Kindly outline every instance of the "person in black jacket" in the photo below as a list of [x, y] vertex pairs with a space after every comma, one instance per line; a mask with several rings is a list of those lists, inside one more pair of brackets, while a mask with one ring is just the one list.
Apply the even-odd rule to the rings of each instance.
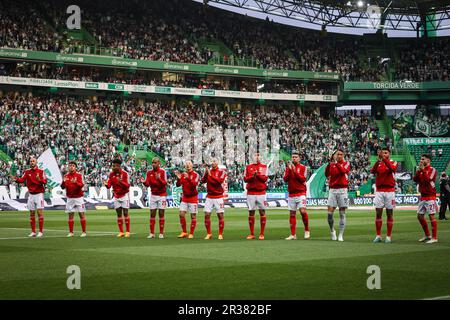
[[440, 201], [441, 203], [439, 215], [439, 220], [448, 220], [445, 215], [447, 209], [448, 207], [450, 211], [450, 180], [448, 176], [447, 176], [445, 172], [442, 172], [440, 180]]

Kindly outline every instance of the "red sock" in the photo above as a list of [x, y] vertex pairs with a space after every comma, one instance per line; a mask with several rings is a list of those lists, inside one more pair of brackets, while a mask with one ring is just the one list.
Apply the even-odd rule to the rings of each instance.
[[123, 218], [121, 217], [117, 217], [117, 222], [119, 229], [120, 232], [123, 233]]
[[30, 224], [32, 232], [35, 233], [36, 231], [36, 221], [34, 213], [33, 215], [30, 215]]
[[389, 237], [391, 236], [393, 227], [394, 221], [393, 217], [388, 217], [387, 220], [387, 236]]
[[248, 218], [250, 231], [251, 235], [254, 235], [254, 228], [255, 220], [255, 216], [249, 216]]
[[180, 216], [180, 223], [182, 228], [182, 232], [184, 233], [187, 233], [186, 220], [186, 218], [184, 216]]
[[431, 223], [432, 229], [432, 237], [433, 239], [437, 239], [437, 221], [434, 215], [435, 214], [431, 215], [430, 216]]
[[266, 222], [266, 216], [264, 215], [265, 216], [260, 216], [260, 230], [261, 228], [260, 233], [262, 235], [264, 235], [265, 228]]
[[420, 216], [419, 219], [419, 221], [423, 229], [426, 236], [426, 237], [430, 237], [430, 234], [428, 224], [425, 218], [423, 217], [425, 216]]
[[43, 215], [40, 215], [39, 218], [39, 230], [42, 234], [43, 230], [44, 223], [44, 219]]
[[190, 234], [194, 234], [194, 233], [196, 226], [197, 222], [196, 218], [192, 218], [191, 221], [190, 230]]
[[381, 236], [381, 231], [383, 222], [382, 218], [376, 218], [375, 220], [376, 230], [377, 236]]
[[309, 220], [307, 212], [303, 213], [301, 213], [302, 219], [305, 229], [305, 231], [309, 231]]
[[72, 233], [73, 233], [74, 225], [74, 221], [73, 217], [69, 217], [68, 223], [69, 227], [69, 232]]
[[205, 221], [204, 221], [207, 232], [207, 234], [211, 234], [211, 222], [210, 217], [206, 217], [205, 215]]
[[159, 218], [159, 230], [160, 234], [164, 234], [164, 230], [165, 218], [163, 217], [164, 218]]
[[220, 218], [219, 221], [219, 235], [222, 235], [223, 234], [224, 226], [224, 218]]
[[296, 217], [295, 215], [291, 215], [290, 218], [290, 223], [291, 235], [295, 235], [296, 233]]
[[86, 232], [86, 218], [81, 218], [80, 221], [82, 229], [82, 232]]
[[130, 232], [130, 216], [128, 215], [126, 216], [125, 216], [126, 232]]
[[153, 234], [154, 234], [156, 218], [155, 217], [151, 217], [150, 220], [150, 233]]

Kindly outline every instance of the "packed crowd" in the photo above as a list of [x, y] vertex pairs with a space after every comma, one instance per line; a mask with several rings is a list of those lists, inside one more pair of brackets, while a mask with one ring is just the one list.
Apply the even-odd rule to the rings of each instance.
[[395, 78], [398, 80], [406, 80], [419, 82], [430, 81], [449, 81], [450, 69], [450, 58], [449, 54], [450, 46], [450, 39], [448, 37], [430, 40], [429, 42], [412, 43], [408, 45], [402, 50], [400, 51], [399, 62], [396, 68], [396, 73]]
[[79, 66], [56, 66], [51, 64], [23, 63], [0, 63], [0, 76], [4, 76], [47, 79], [95, 82], [100, 82], [117, 83], [135, 85], [143, 85], [190, 88], [224, 90], [234, 90], [252, 92], [261, 92], [294, 94], [336, 94], [337, 88], [333, 83], [312, 81], [307, 83], [292, 80], [288, 81], [246, 79], [233, 77], [229, 78], [212, 78], [208, 77], [200, 78], [193, 75], [181, 75], [176, 79], [163, 79], [154, 72], [139, 71], [133, 72], [124, 71], [119, 69], [78, 67]]
[[[140, 106], [132, 101], [100, 101], [94, 102], [89, 100], [54, 97], [29, 97], [19, 96], [14, 98], [3, 97], [0, 101], [0, 145], [14, 160], [9, 169], [1, 171], [0, 179], [5, 179], [10, 170], [15, 168], [22, 173], [30, 155], [40, 155], [46, 148], [51, 148], [63, 172], [68, 161], [73, 159], [80, 162], [87, 182], [92, 185], [101, 186], [102, 180], [108, 172], [111, 160], [119, 156], [124, 160], [126, 168], [130, 171], [133, 183], [137, 183], [149, 166], [145, 160], [137, 159], [133, 150], [151, 150], [162, 157], [168, 168], [176, 167], [172, 157], [173, 135], [174, 129], [186, 129], [194, 133], [194, 121], [200, 121], [203, 128], [241, 129], [245, 131], [253, 127], [258, 133], [260, 129], [272, 129], [279, 129], [280, 137], [280, 148], [287, 153], [297, 148], [300, 152], [303, 161], [312, 171], [330, 160], [330, 151], [339, 147], [344, 149], [350, 157], [352, 165], [351, 180], [351, 189], [361, 185], [367, 178], [367, 168], [369, 164], [369, 154], [376, 149], [378, 141], [375, 128], [367, 116], [355, 116], [349, 113], [334, 120], [314, 112], [283, 108], [230, 111], [223, 106], [215, 105], [193, 105], [182, 103], [174, 105], [164, 102], [148, 102]], [[242, 175], [244, 166], [229, 167], [229, 185], [242, 190]], [[282, 178], [285, 163], [281, 160], [279, 169], [274, 172], [269, 184], [270, 188], [282, 188], [284, 184]], [[209, 143], [205, 135], [202, 142], [204, 148], [208, 148]], [[120, 144], [127, 146], [124, 150], [119, 149]]]
[[[345, 79], [354, 80], [376, 81], [381, 77], [382, 71], [365, 68], [358, 56], [358, 49], [361, 41], [352, 37], [323, 36], [320, 32], [290, 27], [229, 12], [191, 2], [176, 0], [169, 2], [161, 0], [142, 2], [130, 1], [126, 3], [117, 0], [113, 0], [106, 6], [100, 2], [81, 0], [77, 2], [82, 10], [82, 27], [94, 37], [96, 46], [110, 48], [110, 54], [128, 58], [205, 64], [213, 55], [213, 51], [200, 44], [211, 39], [223, 42], [237, 59], [254, 59], [260, 68], [316, 71], [332, 71], [341, 73]], [[64, 34], [58, 35], [55, 30], [64, 30], [67, 17], [65, 10], [71, 2], [50, 0], [38, 4], [27, 0], [12, 1], [4, 0], [3, 27], [6, 37], [0, 37], [0, 46], [41, 50], [71, 52], [71, 48], [81, 45]], [[31, 12], [27, 16], [22, 12]]]
[[0, 47], [7, 47], [34, 50], [43, 51], [61, 51], [61, 40], [57, 33], [47, 25], [40, 11], [36, 9], [36, 6], [32, 5], [26, 1], [0, 1]]

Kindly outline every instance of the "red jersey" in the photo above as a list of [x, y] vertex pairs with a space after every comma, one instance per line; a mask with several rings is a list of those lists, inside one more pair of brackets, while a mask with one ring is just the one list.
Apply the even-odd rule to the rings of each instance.
[[16, 178], [15, 181], [19, 183], [23, 183], [25, 182], [27, 187], [30, 194], [34, 194], [43, 193], [45, 192], [45, 185], [47, 182], [46, 175], [44, 170], [40, 169], [36, 166], [35, 168], [32, 168], [25, 170], [24, 175], [20, 178]]
[[418, 170], [413, 178], [413, 179], [419, 186], [419, 191], [421, 195], [421, 200], [436, 200], [436, 192], [435, 183], [437, 176], [437, 170], [429, 165], [422, 170]]
[[329, 180], [329, 189], [335, 189], [348, 188], [348, 174], [350, 171], [350, 163], [347, 161], [342, 161], [338, 162], [333, 162], [329, 163], [325, 169], [325, 175]]
[[215, 169], [213, 168], [209, 170], [209, 176], [205, 171], [205, 174], [202, 179], [202, 183], [207, 183], [207, 198], [223, 198], [224, 190], [222, 184], [225, 180], [226, 176], [226, 171], [218, 168]]
[[144, 183], [145, 186], [151, 188], [151, 194], [157, 196], [167, 196], [167, 179], [166, 172], [164, 169], [160, 168], [156, 170], [153, 169], [147, 172], [146, 180]]
[[198, 193], [197, 188], [199, 181], [199, 176], [196, 172], [192, 170], [192, 171], [185, 173], [181, 175], [181, 178], [177, 179], [177, 181], [176, 185], [178, 186], [182, 186], [182, 202], [191, 203], [198, 203]]
[[[247, 183], [246, 187], [248, 195], [262, 195], [266, 194], [268, 176], [267, 175], [268, 170], [267, 165], [260, 163], [255, 164], [250, 164], [246, 166], [244, 174], [244, 182]], [[256, 173], [256, 176], [253, 175]]]
[[116, 173], [112, 171], [109, 176], [108, 182], [107, 183], [107, 187], [108, 189], [112, 187], [113, 189], [113, 194], [115, 198], [121, 198], [127, 194], [129, 193], [130, 184], [129, 181], [128, 173], [122, 169], [117, 173]]
[[66, 189], [66, 194], [67, 198], [79, 198], [84, 196], [83, 188], [84, 184], [83, 178], [81, 174], [77, 172], [71, 173], [70, 172], [64, 176], [61, 186], [62, 189]]
[[288, 183], [288, 189], [289, 197], [295, 197], [299, 196], [306, 195], [307, 189], [306, 183], [307, 167], [299, 163], [300, 164], [294, 165], [294, 170], [292, 170], [288, 167], [286, 168], [283, 180]]
[[380, 192], [395, 192], [395, 173], [397, 169], [398, 165], [396, 161], [383, 159], [382, 161], [379, 160], [375, 163], [370, 172], [376, 175], [376, 190]]

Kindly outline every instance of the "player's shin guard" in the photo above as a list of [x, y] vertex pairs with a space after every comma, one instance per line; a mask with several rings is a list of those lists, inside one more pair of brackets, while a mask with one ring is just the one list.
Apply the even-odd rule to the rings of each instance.
[[261, 217], [260, 215], [260, 234], [263, 235], [264, 235], [266, 223], [266, 215], [262, 215]]
[[125, 215], [124, 221], [125, 219], [126, 231], [126, 232], [130, 232], [130, 217], [128, 214], [126, 217]]
[[74, 227], [74, 219], [73, 217], [69, 217], [68, 223], [69, 227], [69, 232], [72, 233], [73, 233]]
[[430, 234], [428, 224], [424, 216], [423, 215], [419, 215], [418, 217], [419, 223], [420, 223], [422, 227], [426, 237], [430, 237]]
[[30, 226], [33, 233], [37, 232], [36, 231], [36, 221], [35, 216], [34, 214], [30, 214]]
[[329, 226], [331, 232], [333, 232], [334, 228], [334, 223], [333, 212], [328, 212], [328, 219], [327, 217]]
[[305, 231], [309, 231], [309, 218], [307, 213], [305, 210], [304, 214], [302, 211], [301, 215], [302, 217], [302, 221], [304, 225]]
[[433, 239], [437, 239], [437, 221], [434, 214], [433, 214], [431, 215], [430, 216], [431, 223], [432, 229], [432, 237]]
[[254, 230], [255, 220], [255, 216], [250, 216], [248, 217], [249, 227], [251, 235], [254, 235]]
[[378, 216], [375, 220], [376, 230], [376, 234], [381, 237], [381, 232], [383, 221], [381, 217], [379, 219]]
[[164, 232], [165, 218], [163, 217], [161, 218], [159, 218], [159, 232], [160, 234], [164, 234]]
[[84, 217], [80, 219], [80, 220], [82, 231], [83, 232], [85, 233], [86, 231], [86, 218]]
[[183, 233], [187, 233], [186, 218], [184, 216], [180, 216], [180, 223], [182, 230]]
[[344, 234], [346, 223], [346, 216], [345, 211], [339, 211], [340, 218], [339, 223], [339, 234], [342, 235]]
[[155, 223], [156, 219], [155, 217], [151, 217], [150, 220], [150, 233], [153, 234], [155, 233]]
[[120, 232], [123, 233], [124, 229], [123, 231], [123, 224], [124, 222], [122, 217], [118, 217], [117, 220], [118, 227]]
[[387, 234], [385, 234], [389, 237], [391, 237], [392, 231], [393, 230], [394, 220], [392, 216], [390, 218], [388, 215], [387, 222]]
[[290, 225], [291, 235], [295, 235], [296, 233], [296, 217], [295, 215], [291, 215], [290, 218]]
[[225, 222], [224, 224], [224, 218], [222, 217], [223, 218], [219, 218], [219, 235], [223, 235], [224, 226]]
[[195, 228], [196, 228], [197, 220], [196, 218], [192, 218], [191, 221], [190, 230], [190, 234], [194, 234]]
[[205, 219], [204, 221], [205, 227], [207, 231], [207, 234], [211, 234], [211, 221], [210, 216], [206, 216], [205, 214]]
[[43, 230], [44, 222], [44, 218], [42, 214], [41, 215], [40, 214], [38, 218], [39, 220], [39, 230], [42, 234]]

